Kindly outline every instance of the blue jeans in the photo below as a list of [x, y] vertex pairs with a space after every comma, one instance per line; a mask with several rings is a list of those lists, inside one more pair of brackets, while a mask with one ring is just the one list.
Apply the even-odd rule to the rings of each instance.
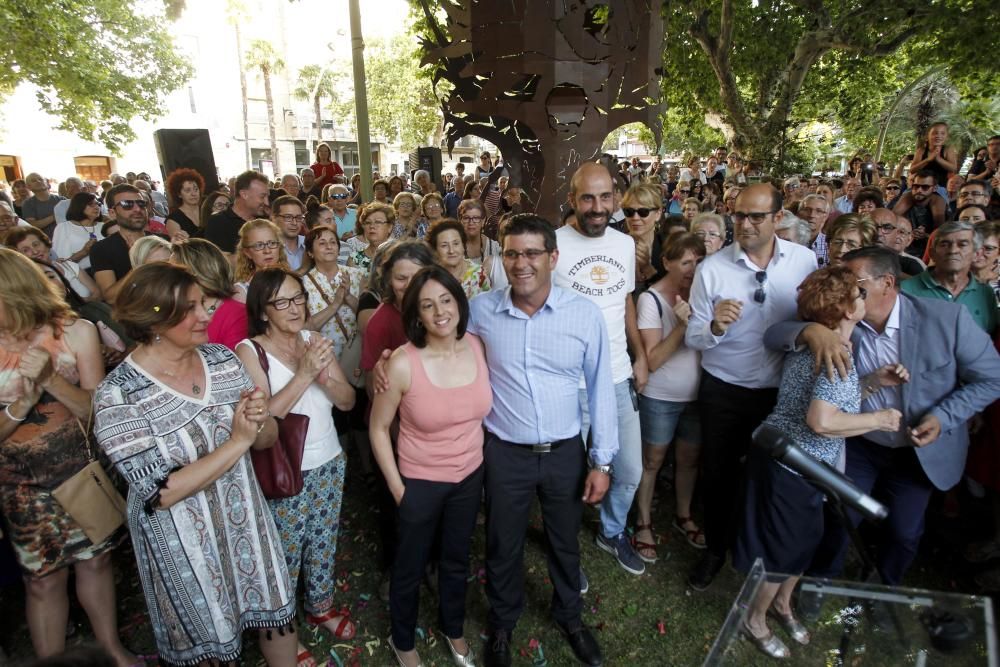
[[[628, 380], [615, 384], [615, 391], [619, 433], [619, 450], [612, 462], [613, 472], [610, 486], [601, 506], [601, 532], [606, 537], [613, 538], [621, 534], [625, 529], [628, 514], [642, 475], [642, 451], [639, 412], [634, 406], [630, 392], [630, 384]], [[582, 435], [586, 443], [589, 431], [590, 421], [586, 390], [581, 389], [579, 394], [582, 412]]]

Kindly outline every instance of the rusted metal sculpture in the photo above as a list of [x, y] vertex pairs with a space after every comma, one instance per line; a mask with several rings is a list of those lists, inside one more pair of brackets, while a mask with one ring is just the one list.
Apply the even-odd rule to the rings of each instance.
[[[661, 60], [663, 31], [660, 2], [653, 0], [613, 0], [604, 3], [578, 0], [419, 0], [430, 28], [423, 39], [424, 64], [435, 64], [434, 85], [442, 100], [449, 150], [462, 136], [475, 135], [497, 145], [514, 184], [520, 185], [539, 214], [555, 221], [560, 204], [566, 200], [570, 176], [581, 161], [596, 158], [608, 133], [627, 123], [644, 122], [653, 132], [658, 145], [661, 139], [658, 71]], [[436, 18], [438, 6], [448, 15], [443, 26]], [[445, 94], [442, 82], [449, 82], [451, 90]]]

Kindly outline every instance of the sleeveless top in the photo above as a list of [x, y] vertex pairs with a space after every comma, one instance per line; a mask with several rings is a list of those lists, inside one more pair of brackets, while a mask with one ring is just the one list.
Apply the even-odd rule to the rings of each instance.
[[492, 408], [492, 394], [484, 353], [477, 337], [467, 333], [466, 337], [476, 359], [477, 372], [475, 379], [467, 385], [445, 388], [434, 385], [426, 373], [418, 348], [409, 342], [402, 346], [410, 363], [411, 381], [409, 390], [403, 395], [399, 408], [398, 462], [400, 472], [404, 477], [439, 482], [458, 483], [482, 465], [484, 436], [482, 421]]
[[[80, 470], [89, 461], [81, 426], [69, 409], [48, 392], [44, 392], [38, 402], [0, 447], [0, 484], [38, 486], [48, 489], [54, 488]], [[46, 326], [33, 333], [30, 338], [30, 346], [45, 349], [51, 356], [55, 372], [74, 385], [80, 384], [75, 354], [67, 345], [65, 336], [55, 338], [51, 327]], [[0, 348], [0, 404], [9, 405], [24, 395], [23, 379], [18, 370], [21, 354]]]
[[[946, 187], [949, 174], [946, 168], [941, 165], [937, 161], [933, 161], [924, 168], [934, 173], [937, 185], [941, 187]], [[943, 145], [940, 150], [939, 155], [941, 158], [945, 158], [945, 148]]]
[[[305, 391], [289, 411], [298, 414], [306, 415], [310, 418], [303, 455], [302, 470], [307, 471], [317, 468], [332, 460], [341, 454], [342, 450], [332, 416], [332, 403], [324, 391], [314, 381]], [[268, 377], [272, 396], [285, 387], [293, 378], [294, 372], [283, 364], [279, 359], [265, 351], [267, 355], [269, 367]], [[237, 346], [247, 346], [256, 357], [256, 351], [250, 340], [242, 340]], [[308, 341], [312, 332], [302, 331], [303, 340]]]

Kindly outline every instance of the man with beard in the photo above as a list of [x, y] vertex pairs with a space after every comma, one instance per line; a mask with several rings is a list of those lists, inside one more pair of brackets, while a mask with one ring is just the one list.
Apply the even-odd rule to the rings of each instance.
[[255, 171], [250, 170], [242, 173], [235, 180], [235, 197], [231, 207], [210, 217], [205, 225], [205, 238], [215, 244], [226, 254], [230, 261], [234, 261], [240, 228], [245, 222], [258, 218], [268, 218], [268, 199], [270, 182], [267, 177]]
[[893, 208], [894, 213], [908, 218], [913, 226], [914, 241], [906, 251], [919, 257], [924, 255], [928, 236], [945, 221], [947, 202], [936, 192], [937, 182], [934, 172], [927, 170], [919, 170], [910, 174], [910, 190], [903, 194]]
[[285, 247], [286, 255], [290, 267], [297, 272], [302, 266], [305, 254], [305, 239], [303, 233], [305, 226], [305, 205], [294, 195], [289, 194], [278, 197], [272, 206], [272, 213], [271, 220], [281, 231], [281, 241]]
[[126, 183], [112, 187], [105, 196], [109, 214], [118, 225], [118, 232], [110, 235], [94, 244], [89, 253], [95, 281], [102, 290], [104, 300], [112, 304], [123, 284], [123, 280], [132, 268], [129, 251], [134, 242], [143, 237], [149, 235], [145, 230], [149, 220], [149, 204], [137, 187]]
[[[615, 556], [620, 567], [637, 576], [646, 570], [643, 560], [633, 547], [625, 530], [627, 518], [642, 472], [641, 444], [637, 392], [645, 383], [648, 376], [647, 364], [638, 329], [635, 303], [629, 296], [635, 287], [636, 263], [635, 243], [631, 237], [608, 227], [614, 208], [614, 187], [611, 175], [603, 165], [589, 162], [583, 164], [572, 177], [570, 188], [570, 202], [576, 214], [573, 222], [555, 231], [561, 258], [553, 273], [555, 285], [579, 293], [600, 307], [608, 330], [618, 419], [619, 450], [614, 459], [611, 486], [602, 503], [600, 528], [596, 537], [597, 546]], [[589, 424], [586, 390], [581, 382], [580, 402], [584, 412], [583, 434], [586, 438]], [[629, 348], [635, 353], [635, 364], [630, 363]]]
[[770, 325], [796, 317], [798, 285], [818, 266], [814, 251], [776, 237], [775, 228], [783, 216], [781, 194], [769, 184], [754, 184], [741, 191], [733, 211], [734, 243], [704, 259], [695, 276], [689, 300], [692, 311], [684, 339], [689, 348], [702, 351], [702, 372], [698, 396], [702, 428], [702, 477], [705, 499], [704, 528], [707, 550], [688, 578], [688, 585], [695, 590], [706, 590], [722, 567], [737, 534], [736, 508], [744, 472], [742, 462], [750, 444], [752, 433], [774, 408], [782, 372], [783, 353], [765, 350], [762, 338]]
[[996, 299], [990, 286], [975, 279], [971, 272], [972, 261], [982, 242], [972, 222], [954, 221], [945, 224], [940, 227], [933, 241], [931, 252], [934, 265], [925, 271], [900, 283], [902, 291], [910, 295], [938, 299], [965, 305], [975, 321], [991, 336], [996, 328], [998, 318]]

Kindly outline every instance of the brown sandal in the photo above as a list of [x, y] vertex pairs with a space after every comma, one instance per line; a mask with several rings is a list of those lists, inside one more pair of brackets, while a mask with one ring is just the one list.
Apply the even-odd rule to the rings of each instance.
[[[633, 533], [632, 540], [632, 545], [640, 559], [646, 563], [651, 564], [657, 562], [658, 558], [655, 541], [656, 538], [651, 523], [646, 524], [637, 524], [635, 527], [635, 533], [648, 529], [653, 536], [654, 543], [650, 543], [638, 540]], [[643, 554], [644, 550], [653, 552], [652, 557]]]
[[706, 545], [704, 533], [700, 528], [690, 529], [683, 528], [687, 523], [695, 523], [690, 516], [688, 517], [675, 516], [673, 527], [684, 535], [688, 544], [697, 549], [706, 549]]

